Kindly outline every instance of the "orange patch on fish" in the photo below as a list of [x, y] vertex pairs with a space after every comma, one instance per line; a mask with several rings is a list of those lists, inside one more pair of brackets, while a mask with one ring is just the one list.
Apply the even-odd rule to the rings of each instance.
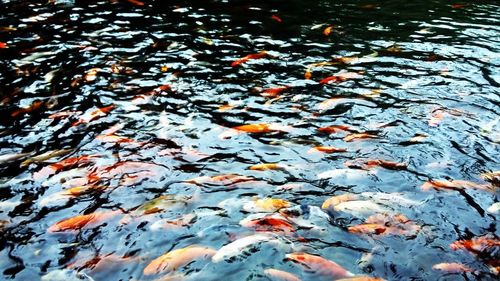
[[462, 180], [429, 180], [421, 186], [422, 190], [427, 191], [431, 189], [440, 190], [462, 190], [468, 188], [480, 190], [484, 190], [491, 191], [494, 189], [492, 186], [485, 184], [480, 184], [468, 181]]
[[276, 97], [284, 91], [288, 89], [290, 87], [286, 86], [284, 86], [282, 87], [271, 88], [264, 90], [261, 94], [261, 96], [266, 97]]
[[277, 22], [280, 23], [282, 23], [282, 19], [280, 17], [276, 15], [272, 15], [271, 18], [272, 19]]
[[288, 254], [287, 253], [286, 258], [300, 265], [307, 271], [318, 274], [323, 275], [330, 276], [333, 278], [337, 278], [351, 277], [355, 275], [343, 268], [335, 262], [328, 260], [322, 257], [300, 252]]
[[224, 104], [218, 107], [219, 112], [220, 111], [226, 111], [230, 110], [234, 108], [235, 107], [229, 104]]
[[61, 119], [65, 118], [70, 117], [77, 114], [81, 114], [82, 113], [78, 111], [74, 111], [66, 110], [68, 111], [63, 111], [52, 114], [47, 117], [50, 119]]
[[111, 105], [106, 107], [100, 108], [92, 112], [88, 115], [81, 118], [77, 121], [72, 124], [73, 127], [84, 123], [88, 123], [101, 117], [105, 116], [112, 110], [113, 110], [115, 106], [113, 105]]
[[334, 27], [334, 26], [331, 25], [327, 27], [323, 30], [323, 34], [326, 36], [329, 36], [331, 33]]
[[350, 134], [343, 138], [344, 141], [348, 142], [356, 140], [367, 139], [373, 139], [378, 138], [378, 136], [373, 134], [367, 133], [352, 133], [354, 134]]
[[443, 271], [447, 273], [458, 273], [471, 272], [472, 270], [468, 267], [460, 263], [440, 263], [432, 266], [432, 269], [437, 270]]
[[379, 159], [371, 159], [367, 160], [355, 161], [357, 160], [345, 162], [345, 165], [350, 168], [354, 168], [369, 169], [373, 168], [380, 167], [391, 170], [403, 170], [407, 168], [407, 164], [390, 161]]
[[325, 210], [329, 209], [329, 208], [344, 202], [352, 201], [358, 199], [358, 197], [352, 194], [341, 194], [343, 195], [339, 195], [331, 197], [324, 201], [321, 207], [321, 208]]
[[283, 208], [287, 208], [291, 206], [291, 203], [286, 200], [273, 198], [266, 198], [264, 199], [259, 199], [246, 203], [243, 207], [244, 210], [250, 212], [275, 212]]
[[134, 5], [139, 6], [144, 6], [144, 2], [143, 2], [136, 0], [128, 0], [126, 1]]
[[283, 219], [270, 216], [261, 218], [255, 219], [248, 221], [241, 222], [241, 225], [248, 228], [252, 228], [257, 231], [264, 232], [282, 232], [286, 235], [291, 235], [296, 231], [295, 227], [287, 221]]
[[33, 174], [33, 178], [36, 180], [44, 179], [62, 170], [65, 170], [79, 166], [89, 164], [93, 160], [99, 157], [98, 155], [81, 155], [83, 156], [72, 157], [58, 162], [42, 168], [41, 170]]
[[312, 148], [307, 152], [310, 153], [320, 152], [324, 153], [338, 153], [347, 152], [347, 149], [345, 148], [339, 148], [331, 146], [317, 146], [313, 148]]
[[8, 47], [7, 43], [3, 42], [0, 42], [0, 49], [4, 49]]
[[401, 214], [392, 215], [386, 214], [377, 214], [373, 215], [366, 219], [365, 223], [349, 227], [348, 231], [352, 233], [365, 234], [383, 235], [389, 234], [410, 236], [415, 234], [420, 231], [421, 227]]
[[215, 250], [207, 247], [195, 246], [191, 246], [179, 249], [168, 252], [150, 262], [143, 271], [145, 275], [149, 275], [172, 272], [196, 260], [203, 259], [207, 259], [212, 257], [216, 252]]
[[84, 215], [80, 215], [62, 220], [51, 226], [48, 229], [49, 232], [62, 232], [72, 230], [77, 230], [81, 229], [90, 224], [95, 225], [121, 213], [120, 211], [108, 211], [106, 212], [97, 212], [89, 214]]
[[251, 60], [260, 59], [264, 58], [269, 56], [269, 54], [265, 51], [260, 52], [255, 54], [250, 54], [235, 61], [231, 63], [231, 66], [234, 67], [241, 65]]
[[263, 163], [265, 164], [260, 164], [254, 165], [248, 168], [251, 170], [256, 170], [260, 171], [269, 170], [280, 170], [284, 167], [276, 163]]
[[185, 181], [186, 183], [203, 184], [225, 185], [232, 185], [245, 182], [254, 181], [254, 178], [240, 175], [232, 174], [223, 174], [225, 175], [220, 175], [209, 177], [205, 176], [199, 177]]
[[12, 113], [11, 112], [11, 117], [17, 117], [17, 116], [26, 114], [40, 109], [45, 103], [41, 101], [34, 101], [31, 106], [30, 106], [26, 108], [22, 108], [17, 110]]
[[317, 129], [318, 131], [319, 132], [329, 134], [343, 132], [351, 132], [352, 130], [349, 126], [345, 125], [331, 125], [333, 126], [322, 127]]
[[264, 270], [264, 272], [267, 276], [273, 280], [280, 281], [301, 281], [297, 276], [291, 273], [284, 271], [271, 268]]
[[459, 240], [449, 245], [452, 250], [457, 250], [462, 249], [466, 250], [475, 254], [480, 254], [486, 251], [490, 251], [493, 249], [498, 249], [500, 246], [500, 241], [498, 238], [490, 236], [479, 236], [481, 237], [476, 237], [469, 240]]

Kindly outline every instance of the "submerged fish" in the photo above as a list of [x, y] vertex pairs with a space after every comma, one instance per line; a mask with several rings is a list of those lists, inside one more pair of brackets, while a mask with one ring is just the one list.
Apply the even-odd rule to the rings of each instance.
[[72, 230], [78, 230], [83, 228], [89, 225], [94, 225], [100, 223], [117, 215], [122, 213], [119, 211], [107, 211], [105, 212], [97, 212], [89, 214], [84, 215], [80, 215], [62, 220], [49, 227], [48, 230], [50, 232], [62, 232]]
[[284, 271], [271, 268], [264, 270], [265, 275], [272, 279], [272, 280], [279, 281], [300, 281], [300, 279], [295, 275], [291, 273]]
[[271, 97], [273, 98], [278, 96], [284, 91], [290, 88], [291, 87], [286, 86], [282, 86], [282, 87], [271, 88], [264, 90], [261, 94], [261, 96], [266, 97]]
[[317, 146], [312, 148], [307, 152], [310, 153], [318, 152], [327, 153], [338, 153], [347, 152], [347, 149], [345, 148], [339, 148], [331, 146]]
[[378, 138], [378, 136], [373, 134], [367, 133], [352, 133], [354, 134], [350, 134], [343, 138], [344, 141], [349, 142], [354, 140], [369, 139], [373, 139]]
[[422, 190], [427, 191], [431, 189], [440, 190], [461, 190], [470, 188], [472, 189], [492, 191], [495, 189], [492, 186], [484, 184], [480, 184], [468, 181], [462, 180], [429, 180], [421, 186]]
[[291, 203], [285, 200], [281, 199], [270, 198], [266, 198], [264, 199], [259, 199], [248, 202], [243, 206], [243, 210], [247, 211], [248, 212], [275, 212], [283, 208], [287, 208], [291, 206]]
[[450, 248], [453, 250], [463, 249], [476, 254], [492, 253], [496, 251], [500, 251], [500, 240], [496, 237], [489, 235], [484, 236], [476, 237], [469, 240], [459, 240], [450, 244]]
[[318, 131], [319, 132], [329, 134], [343, 132], [351, 132], [353, 131], [350, 126], [344, 125], [330, 125], [332, 126], [322, 127], [317, 129]]
[[269, 57], [269, 54], [265, 51], [261, 51], [261, 52], [254, 54], [250, 54], [246, 56], [236, 60], [231, 63], [231, 66], [234, 67], [241, 65], [251, 60], [260, 59], [267, 57]]
[[407, 168], [407, 164], [379, 159], [369, 159], [365, 160], [359, 159], [357, 160], [345, 162], [345, 165], [350, 168], [354, 168], [369, 169], [377, 167], [381, 167], [386, 169], [395, 170], [404, 170]]
[[390, 234], [397, 235], [412, 236], [420, 231], [421, 227], [401, 214], [391, 215], [383, 213], [385, 214], [379, 214], [373, 215], [366, 219], [365, 223], [349, 227], [348, 226], [348, 231], [352, 233], [363, 234], [382, 235], [380, 234], [386, 235]]
[[274, 235], [264, 234], [255, 234], [250, 236], [249, 236], [238, 239], [220, 248], [215, 254], [212, 258], [212, 262], [217, 263], [230, 258], [235, 257], [241, 254], [250, 247], [254, 247], [259, 244], [266, 243], [278, 244], [281, 242]]
[[294, 226], [287, 220], [283, 217], [274, 215], [266, 215], [266, 216], [254, 218], [248, 218], [240, 221], [240, 225], [245, 227], [254, 229], [259, 232], [280, 232], [286, 235], [290, 235], [294, 234], [296, 230]]
[[250, 167], [249, 166], [249, 170], [265, 171], [266, 170], [282, 170], [285, 168], [284, 166], [277, 163], [264, 163], [262, 164], [257, 164]]
[[78, 125], [88, 123], [106, 115], [114, 109], [115, 107], [114, 105], [110, 105], [110, 106], [99, 108], [87, 114], [87, 113], [83, 116], [77, 121], [73, 123], [72, 124], [73, 127], [78, 126]]
[[27, 166], [33, 163], [39, 163], [50, 159], [56, 157], [63, 156], [70, 153], [75, 150], [71, 149], [62, 149], [58, 150], [55, 150], [46, 152], [29, 158], [21, 163], [20, 166], [23, 167]]
[[169, 273], [178, 269], [196, 260], [203, 259], [209, 259], [215, 255], [216, 251], [212, 248], [194, 245], [179, 249], [168, 252], [152, 261], [145, 267], [143, 271], [145, 275]]
[[324, 275], [337, 279], [341, 278], [355, 276], [353, 274], [342, 267], [336, 263], [319, 256], [300, 252], [288, 254], [287, 253], [286, 258], [302, 266], [305, 270], [315, 274]]
[[472, 270], [468, 267], [460, 263], [440, 263], [432, 266], [432, 269], [437, 270], [443, 271], [447, 273], [458, 273], [471, 272]]

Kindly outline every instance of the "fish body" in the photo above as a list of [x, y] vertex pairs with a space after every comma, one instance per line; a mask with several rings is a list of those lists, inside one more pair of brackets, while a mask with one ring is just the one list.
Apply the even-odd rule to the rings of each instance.
[[255, 54], [250, 54], [246, 56], [232, 62], [231, 65], [232, 67], [236, 67], [241, 65], [251, 60], [260, 59], [264, 58], [269, 56], [269, 54], [265, 51], [260, 52]]
[[89, 214], [84, 215], [80, 215], [62, 220], [56, 223], [48, 228], [48, 232], [61, 232], [73, 230], [78, 230], [92, 224], [93, 225], [108, 219], [122, 212], [119, 211], [109, 211], [107, 212], [97, 212]]
[[196, 260], [203, 259], [208, 259], [212, 257], [217, 252], [213, 249], [208, 247], [196, 246], [191, 246], [179, 249], [168, 252], [152, 261], [145, 267], [143, 271], [145, 275], [159, 274], [168, 273], [172, 272]]
[[264, 234], [256, 234], [249, 236], [238, 239], [220, 248], [212, 257], [212, 262], [217, 263], [230, 258], [240, 255], [242, 252], [251, 247], [265, 242], [270, 242], [275, 243], [280, 242], [275, 237], [270, 235]]
[[472, 270], [466, 266], [460, 263], [440, 263], [432, 266], [432, 269], [437, 270], [439, 270], [448, 273], [458, 273], [471, 272]]
[[282, 199], [270, 198], [266, 198], [264, 199], [259, 199], [248, 202], [243, 206], [243, 210], [247, 211], [248, 212], [275, 212], [283, 208], [287, 208], [291, 206], [291, 203], [287, 201]]
[[322, 127], [317, 129], [318, 132], [329, 134], [337, 133], [342, 132], [351, 132], [352, 130], [349, 126], [343, 125], [331, 125], [333, 126]]
[[331, 146], [317, 146], [313, 148], [312, 148], [307, 152], [310, 153], [319, 152], [326, 153], [338, 153], [347, 152], [347, 149], [345, 148], [339, 148]]
[[271, 268], [264, 270], [265, 275], [275, 281], [301, 281], [297, 276], [291, 273], [284, 271]]
[[27, 166], [33, 163], [39, 163], [55, 157], [63, 156], [72, 152], [74, 150], [72, 149], [62, 149], [60, 150], [55, 150], [43, 153], [42, 154], [31, 157], [20, 164], [22, 168], [23, 167]]
[[288, 254], [287, 253], [286, 258], [300, 265], [307, 271], [318, 274], [330, 276], [335, 279], [349, 277], [353, 276], [355, 275], [343, 268], [335, 262], [328, 260], [322, 257], [305, 253], [299, 252]]
[[373, 134], [367, 133], [352, 133], [354, 134], [350, 134], [343, 138], [344, 141], [349, 142], [356, 140], [369, 139], [373, 139], [378, 138], [378, 136]]

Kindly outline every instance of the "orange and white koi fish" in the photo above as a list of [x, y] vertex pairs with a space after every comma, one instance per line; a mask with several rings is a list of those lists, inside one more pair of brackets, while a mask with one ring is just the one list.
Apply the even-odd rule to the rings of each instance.
[[354, 72], [342, 72], [344, 73], [339, 73], [336, 75], [330, 76], [323, 79], [319, 81], [319, 84], [328, 84], [331, 82], [343, 82], [349, 79], [354, 79], [359, 78], [362, 76], [358, 73]]
[[248, 212], [275, 212], [283, 208], [287, 208], [291, 206], [291, 203], [287, 201], [282, 199], [271, 198], [267, 198], [265, 199], [259, 199], [250, 201], [246, 203], [243, 207], [244, 210]]
[[39, 171], [33, 174], [33, 178], [36, 180], [45, 179], [54, 174], [62, 170], [65, 170], [90, 164], [93, 160], [101, 156], [98, 155], [81, 155], [83, 156], [72, 157], [58, 162], [50, 165], [43, 168]]
[[327, 27], [323, 30], [323, 34], [326, 36], [329, 36], [331, 33], [334, 27], [335, 26], [331, 25]]
[[25, 108], [21, 108], [11, 113], [11, 117], [15, 117], [24, 115], [40, 109], [45, 105], [45, 102], [37, 100], [38, 101], [34, 101], [29, 107]]
[[187, 183], [199, 184], [222, 185], [232, 185], [245, 182], [254, 181], [255, 179], [251, 177], [233, 174], [226, 174], [222, 175], [219, 175], [210, 177], [206, 176], [199, 177], [184, 181]]
[[259, 232], [275, 232], [273, 233], [280, 232], [286, 235], [290, 235], [294, 234], [296, 230], [294, 226], [290, 222], [283, 218], [277, 216], [271, 215], [267, 215], [261, 218], [247, 219], [240, 221], [240, 225], [245, 227], [254, 229]]
[[475, 254], [480, 254], [485, 252], [489, 252], [493, 249], [498, 249], [500, 246], [500, 241], [498, 238], [488, 235], [477, 237], [468, 240], [459, 240], [449, 245], [452, 250], [457, 250], [462, 249], [466, 250]]
[[278, 240], [276, 236], [265, 233], [260, 234], [256, 234], [244, 237], [236, 240], [220, 248], [215, 254], [212, 258], [212, 262], [217, 263], [222, 261], [239, 255], [243, 252], [249, 248], [254, 248], [255, 246], [263, 243], [280, 244], [280, 240]]
[[264, 270], [265, 275], [275, 281], [301, 281], [297, 276], [291, 273], [284, 271], [271, 268]]
[[337, 133], [342, 132], [351, 132], [353, 131], [350, 126], [344, 125], [331, 125], [333, 126], [322, 127], [317, 129], [317, 131], [322, 133], [329, 134]]
[[270, 56], [269, 55], [266, 51], [261, 51], [261, 52], [254, 54], [250, 54], [235, 61], [231, 63], [231, 66], [234, 67], [241, 65], [251, 60], [260, 59]]
[[115, 106], [114, 105], [110, 105], [110, 106], [105, 107], [97, 109], [98, 110], [93, 111], [89, 114], [87, 114], [83, 116], [77, 121], [72, 124], [73, 127], [82, 124], [88, 123], [99, 118], [107, 115], [110, 111], [114, 109]]
[[342, 267], [336, 263], [319, 256], [300, 252], [288, 254], [287, 253], [286, 258], [300, 265], [307, 271], [318, 274], [323, 275], [330, 276], [336, 279], [355, 276], [353, 274]]
[[349, 227], [348, 231], [352, 233], [365, 234], [373, 234], [377, 235], [382, 234], [386, 235], [390, 234], [399, 235], [411, 236], [416, 234], [421, 228], [421, 227], [401, 214], [391, 215], [385, 213], [373, 215], [366, 219], [365, 223], [354, 226]]
[[391, 170], [404, 170], [408, 167], [406, 163], [401, 163], [390, 161], [379, 159], [369, 159], [367, 160], [349, 161], [345, 162], [345, 166], [351, 168], [371, 169], [372, 168], [380, 167]]
[[367, 133], [352, 133], [354, 134], [350, 134], [343, 138], [344, 141], [349, 142], [350, 142], [354, 140], [369, 139], [373, 139], [378, 138], [378, 136], [373, 134]]
[[250, 124], [238, 126], [234, 127], [227, 131], [220, 134], [219, 137], [221, 139], [226, 139], [241, 133], [264, 134], [262, 133], [277, 132], [279, 131], [284, 132], [291, 131], [291, 127], [273, 123], [257, 123], [255, 124]]
[[265, 90], [261, 93], [261, 96], [266, 97], [274, 98], [278, 96], [284, 91], [290, 88], [291, 87], [285, 86], [281, 86], [283, 87], [269, 88]]
[[174, 271], [196, 260], [205, 259], [209, 259], [215, 255], [216, 251], [212, 248], [193, 245], [187, 247], [171, 251], [166, 253], [150, 262], [143, 271], [145, 275], [169, 273]]
[[49, 227], [48, 230], [50, 232], [61, 232], [73, 230], [77, 230], [81, 229], [90, 225], [95, 225], [111, 218], [121, 213], [121, 211], [108, 211], [104, 212], [97, 212], [89, 214], [84, 215], [80, 215], [62, 220]]
[[492, 186], [485, 184], [480, 184], [468, 181], [462, 180], [429, 180], [421, 186], [422, 190], [427, 191], [431, 189], [440, 190], [461, 190], [469, 188], [473, 189], [491, 191], [494, 189]]
[[339, 148], [331, 146], [317, 146], [315, 147], [314, 147], [309, 150], [308, 149], [308, 153], [322, 152], [323, 153], [338, 153], [347, 152], [347, 149], [345, 148]]
[[447, 273], [458, 273], [471, 272], [472, 270], [468, 267], [460, 263], [440, 263], [432, 266], [432, 269], [437, 270], [443, 271]]

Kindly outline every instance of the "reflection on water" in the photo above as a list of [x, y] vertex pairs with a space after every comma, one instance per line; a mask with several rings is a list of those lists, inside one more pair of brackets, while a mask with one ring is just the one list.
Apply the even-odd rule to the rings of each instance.
[[499, 211], [499, 158], [500, 8], [495, 1], [454, 2], [444, 1], [147, 1], [129, 0], [53, 1], [3, 1], [0, 19], [0, 230], [0, 266], [3, 278], [25, 280], [161, 280], [332, 280], [365, 276], [369, 280], [494, 280], [500, 269], [500, 244], [497, 223]]

